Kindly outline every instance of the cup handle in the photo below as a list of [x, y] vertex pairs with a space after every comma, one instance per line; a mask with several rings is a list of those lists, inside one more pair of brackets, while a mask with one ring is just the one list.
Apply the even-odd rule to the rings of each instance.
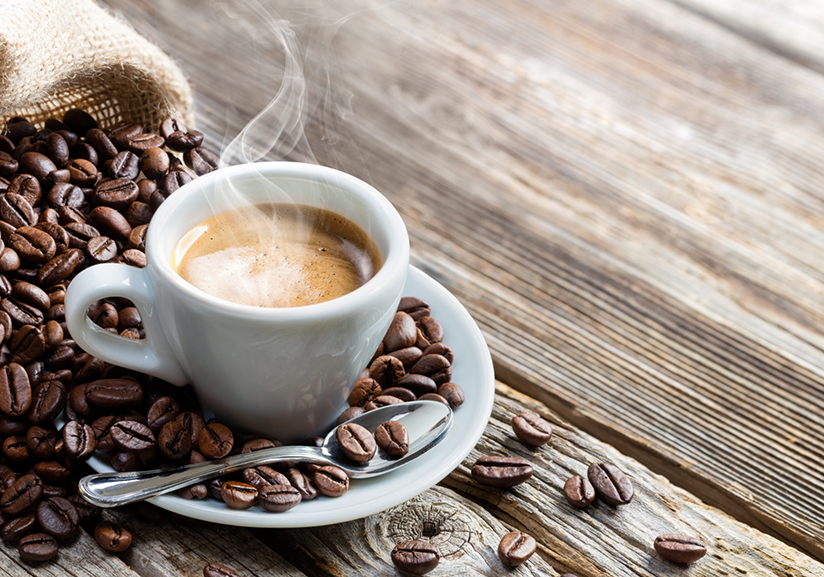
[[[97, 264], [81, 272], [70, 283], [65, 294], [65, 316], [67, 325], [73, 339], [85, 350], [94, 356], [113, 364], [152, 375], [179, 386], [185, 385], [189, 382], [182, 368], [173, 355], [158, 318], [153, 291], [146, 270], [123, 264]], [[147, 338], [138, 340], [124, 338], [106, 331], [94, 323], [87, 315], [88, 307], [97, 300], [114, 296], [129, 298], [139, 311]]]

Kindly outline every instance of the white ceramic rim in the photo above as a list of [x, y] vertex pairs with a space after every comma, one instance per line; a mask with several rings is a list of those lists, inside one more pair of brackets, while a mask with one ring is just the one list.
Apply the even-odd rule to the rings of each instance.
[[[453, 380], [465, 388], [466, 402], [456, 410], [452, 428], [443, 442], [405, 467], [383, 476], [354, 482], [349, 492], [338, 499], [319, 497], [283, 513], [270, 513], [255, 507], [248, 510], [232, 510], [216, 500], [190, 501], [170, 494], [149, 500], [164, 509], [189, 517], [222, 524], [258, 528], [293, 528], [319, 526], [349, 521], [380, 512], [405, 502], [433, 486], [453, 471], [473, 449], [485, 430], [493, 407], [495, 388], [494, 369], [487, 345], [478, 326], [457, 299], [436, 281], [415, 267], [409, 265], [408, 278], [403, 295], [420, 297], [431, 304], [434, 316], [444, 325], [445, 343], [454, 349]], [[111, 471], [111, 467], [96, 455], [89, 460], [90, 466], [98, 472]]]
[[[273, 161], [238, 165], [222, 168], [193, 180], [168, 197], [157, 210], [148, 229], [145, 245], [148, 265], [164, 281], [190, 298], [209, 306], [212, 311], [265, 322], [321, 319], [359, 309], [369, 305], [387, 286], [404, 273], [409, 261], [409, 240], [404, 222], [395, 208], [381, 193], [368, 184], [353, 176], [329, 167], [297, 162]], [[370, 205], [389, 242], [389, 250], [382, 255], [383, 263], [379, 271], [368, 281], [356, 290], [332, 300], [305, 306], [288, 308], [271, 308], [251, 306], [219, 299], [195, 287], [181, 278], [172, 268], [170, 261], [163, 253], [161, 238], [166, 232], [168, 222], [178, 218], [178, 210], [185, 210], [187, 204], [198, 202], [194, 197], [203, 194], [204, 189], [225, 180], [246, 179], [250, 178], [305, 180], [338, 188], [345, 193]]]

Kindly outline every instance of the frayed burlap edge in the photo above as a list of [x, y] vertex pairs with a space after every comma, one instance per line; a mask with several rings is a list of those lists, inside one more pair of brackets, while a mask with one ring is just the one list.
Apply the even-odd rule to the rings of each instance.
[[190, 125], [194, 122], [191, 91], [184, 75], [172, 60], [157, 47], [135, 32], [128, 24], [114, 17], [91, 0], [0, 0], [0, 65], [0, 128], [13, 116], [24, 116], [38, 126], [49, 117], [61, 118], [67, 109], [80, 108], [90, 113], [103, 128], [110, 128], [126, 121], [139, 122], [147, 130], [156, 130], [164, 118], [174, 115]]

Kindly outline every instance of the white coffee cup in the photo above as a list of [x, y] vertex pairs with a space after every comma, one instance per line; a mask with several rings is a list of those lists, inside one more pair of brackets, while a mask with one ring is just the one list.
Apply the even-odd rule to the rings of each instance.
[[[70, 282], [65, 298], [66, 320], [71, 336], [87, 352], [112, 364], [140, 371], [177, 385], [192, 384], [200, 400], [227, 423], [295, 443], [327, 430], [345, 407], [351, 388], [379, 345], [391, 321], [405, 285], [409, 262], [409, 240], [403, 221], [390, 202], [374, 188], [352, 176], [330, 168], [301, 163], [269, 162], [226, 167], [192, 181], [170, 196], [155, 213], [145, 238], [147, 266], [142, 269], [122, 264], [100, 264], [85, 270]], [[211, 216], [244, 205], [288, 202], [325, 208], [350, 219], [370, 235], [380, 250], [383, 264], [373, 278], [354, 291], [330, 301], [294, 308], [255, 307], [219, 299], [184, 281], [171, 266], [172, 253], [184, 233]], [[122, 338], [100, 328], [85, 315], [92, 302], [109, 297], [125, 297], [136, 303], [147, 337], [139, 341]]]

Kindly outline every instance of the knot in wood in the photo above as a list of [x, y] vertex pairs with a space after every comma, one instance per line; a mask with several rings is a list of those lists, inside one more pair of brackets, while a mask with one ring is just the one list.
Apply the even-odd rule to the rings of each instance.
[[411, 540], [420, 540], [427, 541], [437, 546], [442, 558], [458, 558], [463, 555], [465, 546], [472, 541], [472, 520], [453, 503], [435, 502], [430, 499], [423, 499], [417, 497], [387, 512], [382, 524], [390, 540], [395, 543], [399, 543]]

